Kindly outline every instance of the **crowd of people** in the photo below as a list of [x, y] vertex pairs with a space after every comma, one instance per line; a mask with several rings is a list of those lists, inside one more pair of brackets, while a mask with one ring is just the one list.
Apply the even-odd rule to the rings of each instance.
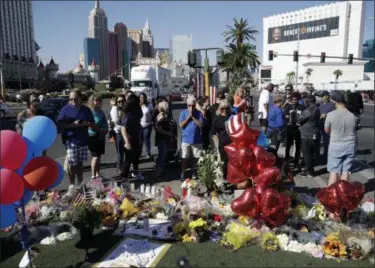
[[[285, 87], [286, 95], [273, 95], [274, 86], [270, 83], [261, 93], [259, 101], [259, 119], [264, 131], [270, 140], [270, 151], [277, 155], [280, 144], [285, 144], [285, 155], [284, 160], [293, 164], [293, 168], [303, 176], [312, 177], [316, 175], [314, 168], [319, 164], [327, 164], [327, 169], [330, 173], [329, 186], [339, 179], [348, 180], [356, 153], [358, 139], [357, 132], [360, 128], [359, 117], [364, 111], [362, 98], [359, 93], [334, 91], [330, 92], [324, 91], [321, 95], [321, 102], [317, 102], [315, 95], [305, 93], [301, 94], [293, 89], [292, 84]], [[294, 145], [294, 157], [290, 157], [290, 149]], [[323, 145], [323, 153], [321, 153], [321, 141]]]
[[[102, 109], [102, 99], [96, 93], [89, 98], [87, 106], [82, 104], [82, 93], [78, 90], [71, 91], [68, 104], [63, 107], [58, 115], [57, 122], [66, 151], [65, 169], [68, 175], [70, 184], [69, 191], [73, 193], [76, 177], [79, 185], [83, 180], [83, 164], [91, 153], [91, 179], [100, 178], [101, 159], [105, 152], [107, 138], [113, 139], [116, 150], [116, 171], [118, 176], [143, 180], [144, 177], [139, 170], [139, 161], [142, 155], [149, 160], [155, 160], [156, 173], [159, 178], [165, 174], [165, 165], [169, 149], [179, 147], [181, 159], [181, 173], [180, 178], [183, 182], [187, 177], [187, 171], [190, 165], [192, 172], [192, 178], [196, 176], [196, 165], [202, 151], [210, 149], [217, 152], [223, 162], [224, 176], [226, 176], [227, 157], [224, 147], [232, 142], [227, 132], [226, 123], [232, 115], [244, 112], [247, 124], [252, 125], [255, 113], [252, 98], [247, 97], [245, 88], [238, 88], [232, 98], [228, 98], [226, 89], [219, 90], [215, 103], [211, 105], [207, 96], [197, 98], [193, 95], [187, 96], [186, 109], [181, 112], [177, 124], [173, 119], [170, 104], [166, 98], [160, 97], [154, 102], [150, 102], [145, 94], [136, 95], [129, 90], [111, 100], [111, 110], [107, 115]], [[258, 104], [258, 118], [262, 129], [269, 140], [268, 150], [277, 156], [278, 162], [289, 162], [294, 170], [303, 176], [314, 177], [316, 164], [327, 164], [327, 168], [330, 173], [329, 185], [340, 178], [348, 180], [357, 146], [357, 131], [359, 127], [359, 117], [363, 110], [363, 103], [360, 94], [343, 94], [338, 91], [323, 92], [319, 104], [312, 94], [295, 92], [292, 85], [286, 86], [284, 95], [274, 94], [274, 84], [269, 84], [261, 92]], [[24, 123], [34, 116], [43, 115], [43, 111], [39, 107], [40, 100], [34, 94], [30, 99], [27, 109], [18, 115], [17, 131], [21, 132]], [[158, 150], [156, 158], [151, 155], [151, 134], [154, 130], [155, 138], [154, 143]], [[281, 144], [285, 145], [285, 158], [278, 158], [278, 151]], [[181, 141], [177, 141], [177, 125], [181, 132]], [[319, 151], [323, 142], [323, 153]], [[294, 148], [294, 156], [289, 152]], [[321, 159], [324, 163], [318, 163]]]

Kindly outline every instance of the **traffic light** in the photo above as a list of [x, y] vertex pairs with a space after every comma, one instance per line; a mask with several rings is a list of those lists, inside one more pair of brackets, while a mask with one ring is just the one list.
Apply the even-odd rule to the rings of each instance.
[[69, 72], [68, 77], [69, 84], [73, 84], [74, 82], [74, 74], [72, 73], [70, 73]]
[[193, 51], [189, 51], [188, 54], [188, 65], [191, 67], [195, 67], [196, 65], [196, 53]]
[[326, 53], [325, 52], [321, 52], [320, 63], [325, 63]]
[[353, 54], [349, 54], [348, 59], [348, 64], [353, 64]]
[[222, 49], [218, 49], [216, 52], [216, 60], [218, 65], [219, 63], [219, 65], [223, 63], [224, 61], [224, 50]]
[[294, 51], [293, 54], [293, 61], [298, 62], [299, 54], [298, 56], [298, 51]]
[[271, 61], [273, 60], [274, 55], [272, 50], [269, 50], [268, 56], [268, 60]]

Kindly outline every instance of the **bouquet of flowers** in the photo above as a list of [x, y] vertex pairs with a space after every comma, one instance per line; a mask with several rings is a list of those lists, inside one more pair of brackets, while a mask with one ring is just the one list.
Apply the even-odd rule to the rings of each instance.
[[206, 186], [207, 190], [210, 192], [215, 189], [224, 190], [225, 185], [225, 181], [223, 175], [223, 163], [218, 159], [217, 154], [211, 151], [207, 151], [202, 153], [202, 154], [198, 161], [198, 177], [202, 184]]
[[117, 203], [121, 203], [122, 201], [125, 197], [125, 193], [122, 188], [118, 187], [113, 187], [108, 193], [108, 197], [112, 203], [117, 204]]
[[325, 239], [325, 241], [323, 245], [323, 251], [325, 256], [328, 257], [342, 259], [340, 258], [346, 259], [347, 257], [347, 247], [339, 238], [339, 234], [340, 233], [336, 232], [328, 235]]
[[182, 191], [182, 195], [183, 197], [190, 196], [193, 194], [195, 194], [198, 188], [198, 184], [196, 180], [186, 179], [181, 185]]
[[266, 251], [271, 251], [271, 252], [280, 250], [280, 243], [277, 237], [274, 233], [270, 232], [263, 234], [262, 244], [262, 248]]

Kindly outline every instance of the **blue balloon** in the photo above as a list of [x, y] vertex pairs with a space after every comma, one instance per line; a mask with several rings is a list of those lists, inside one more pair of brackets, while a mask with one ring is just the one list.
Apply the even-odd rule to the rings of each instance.
[[263, 130], [262, 130], [257, 140], [257, 145], [262, 147], [267, 148], [270, 146], [270, 143], [268, 138], [264, 132]]
[[[23, 200], [24, 205], [25, 205], [32, 199], [33, 195], [34, 192], [26, 189], [24, 190], [24, 194], [22, 198]], [[18, 207], [22, 206], [22, 201], [20, 200], [13, 203], [13, 204]]]
[[35, 116], [24, 124], [22, 136], [27, 140], [28, 144], [28, 150], [31, 150], [33, 152], [39, 152], [47, 149], [52, 146], [57, 136], [57, 129], [55, 123], [49, 118], [45, 116]]
[[59, 163], [57, 163], [58, 167], [58, 176], [56, 180], [53, 185], [52, 185], [47, 189], [50, 190], [54, 188], [59, 185], [62, 181], [64, 177], [65, 173], [63, 166]]
[[0, 205], [0, 216], [1, 214], [0, 221], [0, 229], [2, 229], [10, 226], [15, 223], [17, 218], [16, 211], [15, 207], [12, 205]]

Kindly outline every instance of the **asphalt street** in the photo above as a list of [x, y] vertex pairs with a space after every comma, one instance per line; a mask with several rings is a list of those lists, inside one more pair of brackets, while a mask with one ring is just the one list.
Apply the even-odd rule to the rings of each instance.
[[[374, 173], [374, 106], [370, 105], [365, 105], [365, 109], [364, 113], [361, 117], [361, 122], [363, 127], [359, 132], [359, 143], [355, 165], [355, 170], [352, 175], [351, 179], [360, 181], [366, 185], [367, 195], [373, 195], [375, 190]], [[180, 191], [180, 183], [178, 179], [180, 172], [179, 165], [172, 163], [166, 167], [166, 176], [157, 182], [154, 166], [154, 162], [141, 158], [140, 170], [144, 175], [146, 179], [144, 183], [157, 184], [168, 184], [176, 191]], [[314, 193], [320, 188], [326, 186], [328, 176], [324, 165], [316, 167], [318, 175], [312, 179], [308, 178], [303, 178], [297, 175], [295, 179], [298, 190]], [[102, 158], [102, 172], [103, 177], [109, 180], [114, 180], [115, 172], [115, 166], [116, 152], [114, 143], [107, 142], [106, 153]], [[65, 156], [65, 151], [59, 134], [56, 141], [47, 151], [48, 156], [63, 164]], [[1, 121], [0, 126], [1, 129], [13, 129], [16, 122], [14, 116], [17, 110], [13, 110], [13, 116]], [[175, 102], [172, 107], [174, 120], [178, 121], [179, 113], [186, 107], [184, 103], [180, 102]], [[90, 180], [91, 176], [89, 161], [86, 164], [84, 177], [85, 181]], [[154, 145], [154, 132], [151, 137], [152, 153], [155, 157], [157, 154], [157, 149]], [[107, 115], [110, 109], [109, 100], [104, 100], [103, 109]], [[66, 177], [58, 188], [61, 190], [66, 189], [68, 185], [68, 181]], [[252, 123], [252, 127], [259, 128], [259, 123], [257, 119]], [[255, 106], [257, 103], [259, 92], [254, 92]], [[283, 149], [285, 148], [280, 148], [279, 152], [280, 156], [284, 154]], [[135, 183], [137, 188], [138, 182]]]

